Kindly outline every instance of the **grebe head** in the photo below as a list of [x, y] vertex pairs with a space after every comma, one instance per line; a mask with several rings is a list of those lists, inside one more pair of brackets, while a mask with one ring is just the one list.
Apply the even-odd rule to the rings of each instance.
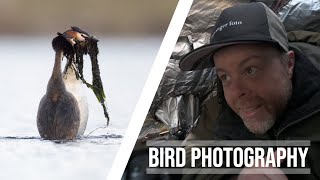
[[89, 38], [91, 38], [91, 36], [86, 32], [77, 27], [71, 26], [71, 29], [70, 29], [66, 31], [62, 34], [65, 39], [73, 46], [78, 42], [84, 42]]
[[84, 45], [89, 38], [97, 40], [93, 37], [92, 37], [86, 32], [77, 27], [73, 27], [72, 25], [71, 29], [68, 30], [63, 33], [57, 32], [58, 36], [53, 39], [52, 42], [53, 49], [56, 51], [61, 50], [68, 53], [69, 52], [73, 51], [73, 48], [76, 43], [84, 43]]
[[54, 50], [54, 51], [58, 52], [56, 51], [62, 51], [66, 53], [69, 52], [73, 51], [73, 46], [61, 35], [63, 34], [58, 33], [58, 36], [53, 39], [52, 42], [52, 46]]

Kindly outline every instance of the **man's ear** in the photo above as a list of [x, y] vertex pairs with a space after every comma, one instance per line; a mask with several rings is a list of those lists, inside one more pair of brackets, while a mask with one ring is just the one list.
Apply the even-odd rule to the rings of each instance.
[[291, 50], [287, 52], [288, 58], [289, 59], [287, 63], [288, 71], [288, 75], [289, 73], [290, 78], [292, 78], [293, 72], [295, 61], [295, 55], [294, 51]]

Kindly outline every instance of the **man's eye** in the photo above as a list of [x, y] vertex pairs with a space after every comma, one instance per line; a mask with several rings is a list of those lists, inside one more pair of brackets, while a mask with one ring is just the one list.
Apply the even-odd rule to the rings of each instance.
[[220, 76], [221, 81], [224, 82], [229, 80], [230, 78], [228, 75], [224, 74]]
[[249, 75], [255, 75], [257, 71], [257, 69], [253, 67], [250, 67], [246, 69], [246, 74]]

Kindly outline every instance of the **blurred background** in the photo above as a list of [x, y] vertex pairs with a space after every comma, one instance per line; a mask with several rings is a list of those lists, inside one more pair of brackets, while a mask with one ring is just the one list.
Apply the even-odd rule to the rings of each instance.
[[98, 0], [94, 1], [78, 0], [65, 1], [61, 0], [50, 1], [32, 0], [25, 1], [23, 0], [0, 0], [0, 35], [51, 35], [72, 25], [76, 25], [95, 33], [95, 34], [108, 35], [149, 35], [162, 36], [165, 32], [174, 10], [177, 4], [177, 0], [164, 0], [160, 1], [154, 0], [141, 0], [137, 1], [123, 0]]
[[[1, 168], [0, 179], [65, 180], [73, 179], [80, 180], [90, 179], [101, 180], [106, 178], [126, 130], [132, 114], [157, 53], [178, 1], [179, 0], [159, 0], [120, 1], [112, 0], [90, 1], [78, 0], [65, 1], [59, 0], [53, 1], [27, 0], [0, 0], [0, 87], [0, 170]], [[110, 124], [107, 128], [103, 128], [106, 124], [102, 108], [91, 90], [85, 87], [83, 88], [88, 100], [89, 110], [89, 117], [87, 126], [84, 136], [73, 142], [57, 143], [41, 139], [37, 130], [36, 119], [39, 102], [46, 92], [47, 84], [52, 72], [54, 61], [54, 52], [51, 46], [51, 42], [58, 32], [64, 33], [71, 26], [77, 26], [99, 39], [99, 53], [98, 58], [102, 82], [104, 87], [110, 120]], [[84, 57], [84, 75], [87, 81], [91, 82], [91, 64], [89, 56]], [[65, 58], [62, 65], [65, 66]]]

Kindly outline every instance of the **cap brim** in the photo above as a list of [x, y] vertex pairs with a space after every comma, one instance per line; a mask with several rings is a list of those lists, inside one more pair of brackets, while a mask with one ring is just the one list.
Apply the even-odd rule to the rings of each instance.
[[212, 58], [213, 53], [218, 49], [224, 46], [222, 45], [216, 45], [208, 44], [189, 52], [189, 53], [184, 56], [181, 60], [179, 66], [181, 70], [185, 71], [198, 70], [212, 67], [214, 66]]
[[210, 44], [202, 46], [201, 47], [189, 52], [189, 53], [184, 56], [181, 60], [179, 66], [182, 71], [188, 71], [205, 69], [214, 67], [213, 57], [212, 57], [215, 52], [219, 49], [226, 46], [238, 44], [251, 43], [261, 43], [261, 41], [239, 41], [235, 42], [229, 42], [218, 44]]

